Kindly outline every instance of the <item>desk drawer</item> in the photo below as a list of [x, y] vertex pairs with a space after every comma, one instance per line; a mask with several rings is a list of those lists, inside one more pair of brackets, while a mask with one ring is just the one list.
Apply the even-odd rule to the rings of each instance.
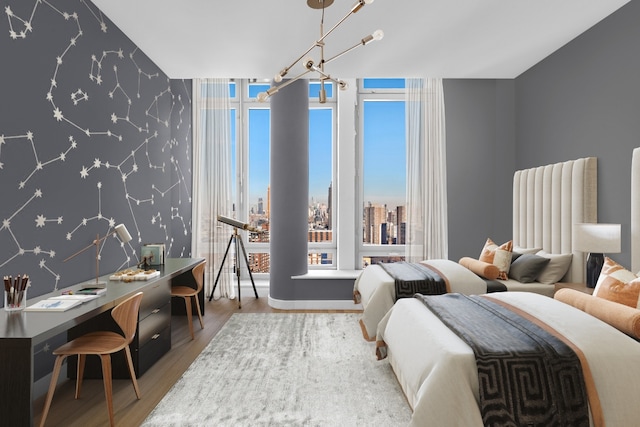
[[169, 326], [158, 332], [147, 342], [140, 347], [137, 351], [138, 352], [137, 357], [138, 362], [137, 367], [137, 375], [139, 376], [144, 373], [158, 360], [171, 349], [171, 327]]
[[138, 327], [138, 347], [142, 347], [153, 338], [153, 336], [169, 326], [171, 321], [171, 304], [165, 303], [164, 305], [151, 311], [149, 315], [140, 319]]
[[154, 284], [149, 287], [144, 289], [144, 295], [141, 302], [139, 313], [139, 319], [141, 320], [147, 317], [154, 311], [166, 305], [170, 300], [170, 283], [162, 281]]

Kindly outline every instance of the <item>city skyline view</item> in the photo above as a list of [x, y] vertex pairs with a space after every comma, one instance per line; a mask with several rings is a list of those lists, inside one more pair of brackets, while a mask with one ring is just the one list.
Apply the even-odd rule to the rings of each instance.
[[[370, 203], [392, 207], [404, 205], [405, 201], [406, 175], [406, 164], [404, 106], [404, 101], [366, 101], [364, 105], [365, 111], [363, 167], [364, 181], [363, 204]], [[333, 153], [332, 146], [332, 112], [330, 108], [310, 109], [309, 132], [309, 201], [327, 203], [328, 188], [332, 185]], [[266, 198], [269, 181], [270, 110], [266, 109], [250, 109], [249, 116], [249, 171], [249, 209], [256, 207], [259, 198]]]

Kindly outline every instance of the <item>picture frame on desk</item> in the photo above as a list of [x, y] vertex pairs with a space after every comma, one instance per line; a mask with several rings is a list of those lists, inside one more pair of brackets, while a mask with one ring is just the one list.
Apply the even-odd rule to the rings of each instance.
[[154, 243], [152, 244], [144, 244], [141, 248], [141, 260], [147, 255], [147, 263], [150, 265], [163, 265], [165, 261], [165, 244], [159, 243]]

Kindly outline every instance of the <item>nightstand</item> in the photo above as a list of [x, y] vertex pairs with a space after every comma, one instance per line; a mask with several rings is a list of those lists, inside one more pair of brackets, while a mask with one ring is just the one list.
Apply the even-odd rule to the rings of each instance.
[[559, 282], [554, 284], [555, 290], [556, 293], [559, 289], [565, 288], [569, 288], [572, 289], [588, 294], [593, 294], [594, 288], [591, 288], [587, 287], [585, 283], [571, 283]]

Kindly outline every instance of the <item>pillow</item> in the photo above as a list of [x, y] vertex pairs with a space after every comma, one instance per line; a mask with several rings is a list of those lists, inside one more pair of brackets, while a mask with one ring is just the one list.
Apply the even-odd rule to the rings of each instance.
[[525, 248], [517, 246], [514, 246], [512, 250], [515, 252], [522, 254], [535, 254], [541, 250], [543, 249], [541, 248]]
[[567, 272], [571, 264], [573, 254], [570, 253], [566, 254], [551, 254], [541, 250], [535, 254], [537, 255], [551, 260], [538, 276], [537, 281], [544, 284], [555, 284], [561, 280]]
[[621, 331], [637, 339], [640, 339], [640, 310], [618, 303], [593, 296], [573, 289], [565, 288], [559, 290], [554, 294], [554, 298], [571, 305], [607, 323]]
[[530, 283], [535, 281], [543, 270], [551, 260], [547, 258], [532, 254], [523, 254], [516, 259], [516, 260], [512, 262], [508, 275], [509, 277], [522, 283]]
[[494, 280], [499, 276], [500, 272], [499, 268], [493, 264], [477, 260], [473, 258], [469, 257], [464, 257], [459, 260], [459, 264], [467, 268], [471, 271], [479, 276], [483, 277], [490, 280]]
[[508, 276], [507, 275], [510, 267], [512, 252], [512, 241], [506, 242], [499, 246], [498, 246], [489, 238], [488, 238], [482, 250], [479, 260], [484, 262], [493, 264], [497, 266], [499, 270], [499, 274], [497, 278], [503, 280], [507, 280]]
[[633, 273], [609, 258], [605, 256], [605, 261], [593, 293], [594, 296], [626, 305], [634, 308], [638, 308], [638, 301], [640, 294], [640, 278]]

